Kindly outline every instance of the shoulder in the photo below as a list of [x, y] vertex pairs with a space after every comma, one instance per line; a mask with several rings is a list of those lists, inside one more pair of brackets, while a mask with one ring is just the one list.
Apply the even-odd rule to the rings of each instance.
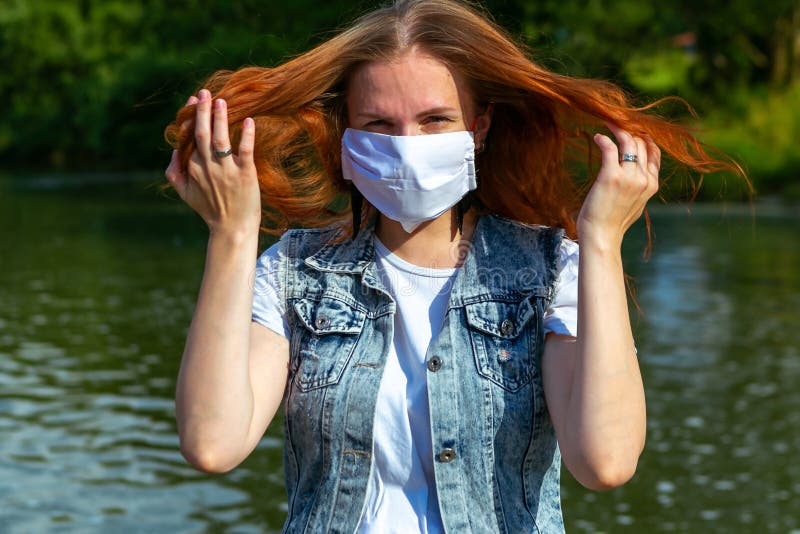
[[563, 228], [521, 222], [495, 214], [491, 214], [485, 217], [484, 233], [492, 248], [510, 251], [517, 250], [540, 257], [550, 264], [559, 262], [560, 250], [567, 241], [575, 244], [566, 238]]
[[305, 229], [290, 229], [283, 233], [277, 242], [263, 253], [265, 254], [269, 253], [277, 258], [283, 256], [291, 258], [304, 258], [312, 255], [324, 247], [340, 240], [344, 233], [343, 228], [339, 225], [331, 225], [326, 227]]
[[487, 219], [492, 226], [499, 228], [506, 228], [522, 234], [528, 234], [546, 236], [556, 238], [560, 240], [564, 235], [564, 231], [562, 228], [543, 225], [526, 223], [497, 214], [492, 213], [486, 216]]
[[559, 274], [562, 243], [564, 239], [564, 230], [560, 228], [526, 223], [490, 213], [480, 218], [473, 234], [472, 251], [477, 271], [496, 273], [502, 271], [513, 273], [512, 278], [516, 286], [528, 288], [536, 287], [552, 296]]
[[332, 226], [323, 228], [305, 229], [290, 229], [283, 233], [278, 240], [273, 243], [259, 255], [256, 265], [256, 278], [276, 279], [282, 260], [297, 260], [301, 261], [305, 258], [312, 255], [341, 235], [341, 228], [337, 226]]
[[541, 224], [534, 224], [528, 223], [500, 215], [496, 213], [491, 213], [485, 216], [497, 226], [504, 226], [517, 229], [524, 232], [543, 233], [563, 233], [564, 229], [553, 226], [548, 226]]

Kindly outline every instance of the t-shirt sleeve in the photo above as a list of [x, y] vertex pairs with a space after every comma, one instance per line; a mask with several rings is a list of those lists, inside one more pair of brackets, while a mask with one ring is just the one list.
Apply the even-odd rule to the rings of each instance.
[[278, 241], [261, 254], [257, 261], [254, 284], [254, 291], [252, 313], [252, 320], [289, 339], [289, 330], [284, 305], [280, 296], [281, 292], [278, 268], [280, 259], [279, 254], [279, 243]]
[[556, 285], [554, 297], [550, 306], [545, 313], [543, 324], [544, 334], [553, 333], [577, 337], [578, 287], [578, 273], [579, 245], [574, 241], [564, 238], [561, 244], [559, 255], [559, 273]]

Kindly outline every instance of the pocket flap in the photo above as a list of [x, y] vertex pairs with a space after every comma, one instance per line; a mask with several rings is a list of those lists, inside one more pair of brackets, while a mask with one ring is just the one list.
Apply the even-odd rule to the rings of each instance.
[[366, 316], [365, 312], [338, 298], [327, 296], [323, 296], [317, 299], [299, 299], [294, 302], [294, 308], [298, 318], [307, 329], [316, 334], [358, 334], [362, 329]]
[[471, 327], [491, 336], [506, 339], [514, 339], [519, 336], [527, 324], [537, 313], [531, 302], [531, 296], [520, 301], [515, 302], [493, 301], [486, 301], [473, 303], [466, 306], [466, 315], [468, 323]]

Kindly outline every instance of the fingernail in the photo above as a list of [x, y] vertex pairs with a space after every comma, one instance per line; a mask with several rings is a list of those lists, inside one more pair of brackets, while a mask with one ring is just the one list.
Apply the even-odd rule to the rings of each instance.
[[244, 126], [248, 128], [252, 127], [254, 126], [254, 122], [252, 118], [249, 117], [244, 120]]
[[224, 101], [221, 99], [216, 99], [215, 102], [215, 109], [220, 110], [222, 110], [224, 106]]

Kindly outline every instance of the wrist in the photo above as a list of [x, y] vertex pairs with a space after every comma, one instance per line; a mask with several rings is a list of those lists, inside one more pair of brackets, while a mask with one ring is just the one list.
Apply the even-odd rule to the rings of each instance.
[[227, 247], [238, 247], [247, 246], [258, 242], [259, 230], [258, 226], [241, 226], [237, 227], [209, 227], [209, 242], [218, 243]]
[[582, 255], [584, 251], [594, 251], [605, 254], [612, 253], [621, 253], [622, 240], [622, 236], [618, 236], [596, 232], [579, 231], [578, 235], [578, 239]]

